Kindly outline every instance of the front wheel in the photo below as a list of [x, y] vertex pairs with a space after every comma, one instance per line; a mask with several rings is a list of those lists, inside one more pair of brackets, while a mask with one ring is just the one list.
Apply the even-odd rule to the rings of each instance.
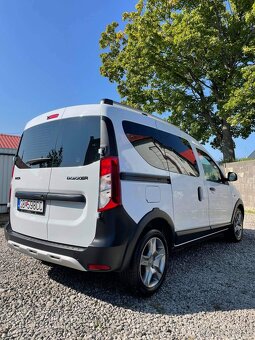
[[243, 223], [244, 217], [243, 213], [240, 208], [237, 208], [237, 209], [234, 216], [233, 223], [230, 228], [226, 233], [225, 235], [228, 241], [237, 242], [241, 241], [243, 236]]
[[158, 290], [162, 283], [166, 274], [169, 254], [167, 242], [165, 237], [163, 233], [158, 230], [152, 229], [146, 234], [138, 241], [132, 261], [130, 266], [123, 274], [125, 280], [129, 285], [132, 290], [137, 294], [142, 295], [149, 295], [153, 294], [157, 290]]

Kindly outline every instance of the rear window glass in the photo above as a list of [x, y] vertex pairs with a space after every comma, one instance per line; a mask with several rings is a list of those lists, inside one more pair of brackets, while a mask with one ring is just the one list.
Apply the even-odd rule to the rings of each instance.
[[100, 116], [88, 116], [86, 117], [79, 117], [64, 119], [38, 125], [24, 131], [18, 153], [16, 163], [17, 166], [21, 168], [34, 168], [57, 167], [71, 167], [87, 165], [96, 161], [99, 160], [100, 136]]

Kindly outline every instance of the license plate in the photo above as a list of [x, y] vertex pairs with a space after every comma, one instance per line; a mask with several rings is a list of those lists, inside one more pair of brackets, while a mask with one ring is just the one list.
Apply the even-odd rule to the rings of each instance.
[[41, 214], [45, 213], [44, 212], [44, 201], [36, 200], [22, 199], [18, 199], [17, 208], [19, 211], [36, 213]]

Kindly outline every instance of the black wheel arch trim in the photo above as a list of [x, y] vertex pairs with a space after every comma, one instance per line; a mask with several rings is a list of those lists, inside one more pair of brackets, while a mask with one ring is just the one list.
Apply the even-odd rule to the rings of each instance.
[[243, 201], [239, 198], [235, 204], [233, 211], [232, 217], [231, 220], [231, 224], [233, 224], [236, 211], [240, 205], [241, 207], [242, 205], [243, 211], [243, 217], [244, 215], [244, 206]]
[[127, 268], [131, 260], [134, 253], [135, 248], [139, 239], [148, 225], [152, 223], [155, 220], [160, 219], [165, 221], [169, 226], [169, 231], [171, 236], [171, 240], [169, 246], [169, 251], [173, 248], [175, 235], [173, 222], [170, 216], [166, 213], [158, 208], [154, 208], [149, 212], [138, 222], [137, 227], [135, 231], [131, 236], [130, 234], [129, 242], [126, 249], [122, 266], [122, 270]]

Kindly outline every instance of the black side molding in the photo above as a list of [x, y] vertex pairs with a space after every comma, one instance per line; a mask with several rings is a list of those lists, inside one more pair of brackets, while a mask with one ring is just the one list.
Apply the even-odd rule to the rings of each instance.
[[171, 181], [169, 176], [156, 175], [152, 175], [140, 173], [131, 173], [121, 172], [120, 174], [120, 178], [121, 180], [134, 181], [146, 182], [161, 183], [171, 184]]
[[35, 192], [15, 192], [15, 197], [23, 199], [40, 200], [49, 200], [62, 201], [81, 202], [86, 202], [84, 195], [80, 194], [69, 194], [55, 193]]

